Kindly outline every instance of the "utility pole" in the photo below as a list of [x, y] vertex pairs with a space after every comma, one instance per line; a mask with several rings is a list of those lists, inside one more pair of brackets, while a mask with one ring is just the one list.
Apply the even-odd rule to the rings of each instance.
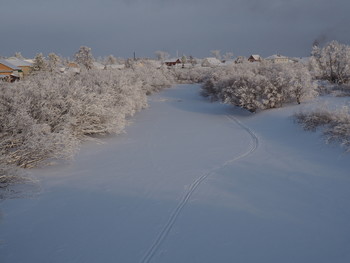
[[134, 61], [136, 61], [136, 52], [134, 50]]

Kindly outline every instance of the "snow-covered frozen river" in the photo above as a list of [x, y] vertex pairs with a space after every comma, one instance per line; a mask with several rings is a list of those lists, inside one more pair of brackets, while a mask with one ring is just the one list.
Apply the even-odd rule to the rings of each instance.
[[86, 143], [72, 163], [31, 171], [41, 183], [41, 192], [31, 198], [8, 200], [1, 203], [0, 236], [0, 262], [5, 263], [85, 263], [108, 262], [132, 263], [136, 262], [197, 263], [227, 262], [306, 263], [341, 263], [350, 262], [350, 156], [343, 154], [340, 147], [325, 145], [317, 134], [303, 132], [289, 117], [302, 106], [292, 106], [253, 115], [226, 105], [211, 103], [199, 96], [199, 85], [180, 85], [149, 97], [150, 107], [137, 115], [126, 129], [126, 134], [103, 139], [103, 143]]

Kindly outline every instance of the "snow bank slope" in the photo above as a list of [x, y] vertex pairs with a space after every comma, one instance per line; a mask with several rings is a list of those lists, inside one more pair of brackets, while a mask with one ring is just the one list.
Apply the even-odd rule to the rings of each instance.
[[268, 111], [257, 115], [252, 115], [225, 105], [209, 103], [198, 95], [199, 87], [195, 85], [182, 85], [165, 91], [150, 98], [150, 108], [137, 115], [125, 135], [106, 139], [104, 144], [90, 144], [85, 146], [73, 164], [34, 171], [42, 182], [42, 193], [34, 199], [8, 200], [2, 204], [3, 219], [0, 225], [0, 256], [3, 263], [30, 262], [250, 262], [349, 262], [350, 258], [349, 167], [349, 156], [344, 156], [339, 148], [326, 146], [317, 135], [303, 131], [289, 119], [296, 107]]

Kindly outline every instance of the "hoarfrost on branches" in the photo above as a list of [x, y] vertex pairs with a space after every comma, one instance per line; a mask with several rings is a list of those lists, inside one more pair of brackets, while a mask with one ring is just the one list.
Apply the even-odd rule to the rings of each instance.
[[323, 134], [327, 143], [338, 142], [343, 146], [347, 152], [350, 152], [350, 106], [344, 106], [336, 110], [331, 110], [324, 107], [315, 110], [311, 112], [302, 112], [295, 114], [295, 120], [306, 130], [314, 131], [319, 128], [322, 128]]
[[35, 57], [34, 59], [33, 68], [34, 71], [43, 71], [47, 70], [47, 62], [46, 62], [44, 57], [42, 53], [38, 53]]
[[321, 48], [316, 45], [313, 47], [311, 61], [311, 67], [316, 78], [321, 79], [327, 80], [333, 83], [340, 84], [347, 83], [350, 79], [350, 46], [338, 43], [337, 41], [332, 41], [322, 48]]
[[173, 84], [174, 80], [171, 74], [163, 69], [157, 69], [149, 65], [145, 67], [139, 67], [134, 69], [116, 70], [104, 70], [92, 69], [88, 71], [83, 71], [79, 74], [60, 74], [56, 72], [40, 71], [19, 82], [12, 83], [0, 82], [0, 165], [12, 165], [24, 168], [34, 167], [49, 164], [58, 159], [70, 159], [75, 153], [81, 141], [91, 136], [103, 134], [117, 134], [123, 131], [128, 122], [128, 118], [147, 106], [146, 94], [158, 91]]
[[155, 51], [155, 53], [154, 53], [157, 59], [163, 62], [170, 57], [170, 54], [164, 51], [163, 51], [157, 50], [159, 51]]
[[15, 57], [22, 60], [25, 59], [21, 53], [22, 52], [15, 52], [14, 57]]
[[47, 62], [48, 70], [51, 72], [56, 71], [59, 65], [62, 61], [60, 57], [54, 53], [50, 53], [48, 56], [48, 64]]
[[291, 63], [280, 65], [267, 62], [251, 64], [251, 63], [236, 64], [225, 67], [217, 71], [210, 76], [202, 86], [202, 95], [208, 97], [212, 100], [221, 100], [222, 102], [238, 106], [246, 109], [252, 112], [259, 110], [282, 107], [286, 103], [294, 101], [300, 104], [302, 100], [313, 98], [317, 95], [316, 88], [308, 71], [308, 68], [300, 63], [294, 64]]
[[221, 60], [221, 50], [211, 50], [210, 52], [212, 56], [214, 56], [216, 59]]
[[226, 61], [230, 60], [230, 58], [231, 60], [234, 55], [232, 52], [227, 52], [223, 55], [223, 59]]
[[112, 65], [117, 64], [117, 57], [116, 59], [113, 55], [109, 55], [106, 60], [105, 63], [107, 65]]
[[81, 46], [80, 48], [75, 55], [75, 60], [79, 65], [88, 70], [92, 69], [94, 60], [92, 53], [91, 48], [85, 46]]

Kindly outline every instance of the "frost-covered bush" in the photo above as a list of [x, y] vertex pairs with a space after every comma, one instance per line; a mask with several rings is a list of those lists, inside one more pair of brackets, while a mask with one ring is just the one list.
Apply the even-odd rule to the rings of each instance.
[[177, 68], [171, 69], [171, 73], [173, 74], [175, 79], [177, 83], [192, 83], [190, 84], [197, 83], [201, 83], [205, 81], [207, 79], [208, 75], [212, 74], [216, 70], [215, 68], [203, 67], [187, 67], [183, 68]]
[[332, 111], [328, 109], [319, 109], [312, 112], [307, 113], [303, 112], [295, 114], [295, 118], [298, 123], [306, 130], [315, 131], [317, 128], [322, 127], [325, 138], [327, 142], [339, 142], [346, 150], [348, 153], [350, 150], [350, 106], [344, 106], [338, 110]]
[[294, 98], [299, 105], [303, 100], [315, 98], [319, 94], [317, 85], [312, 79], [312, 77], [306, 66], [299, 64], [294, 64], [285, 70], [286, 74], [290, 73], [289, 74], [289, 84], [288, 94], [293, 100]]
[[159, 68], [150, 61], [145, 60], [140, 62], [139, 65], [134, 65], [131, 67], [132, 71], [130, 72], [132, 75], [134, 80], [141, 82], [142, 88], [148, 96], [153, 93], [157, 92], [172, 85], [176, 82], [174, 77], [172, 73], [165, 67], [161, 67]]
[[244, 74], [236, 75], [219, 84], [219, 99], [225, 103], [234, 105], [239, 106], [253, 112], [263, 107], [260, 97], [263, 93], [263, 89], [269, 84], [267, 80], [264, 76], [258, 75], [254, 75], [249, 71]]
[[211, 78], [208, 78], [202, 85], [202, 87], [200, 93], [202, 96], [208, 98], [212, 101], [217, 101], [219, 100], [218, 95], [219, 93], [217, 87], [214, 82]]
[[282, 107], [286, 103], [294, 101], [300, 104], [302, 100], [311, 98], [317, 95], [316, 89], [308, 70], [304, 65], [291, 63], [285, 64], [276, 64], [264, 62], [265, 63], [250, 63], [231, 65], [215, 72], [207, 79], [202, 88], [202, 95], [209, 97], [213, 100], [219, 99], [223, 102], [241, 107], [247, 109], [252, 112], [259, 110]]
[[35, 88], [22, 82], [19, 82], [14, 85], [4, 85], [0, 86], [0, 151], [1, 159], [8, 164], [17, 165], [21, 167], [32, 167], [46, 159], [53, 158], [59, 158], [70, 155], [72, 151], [70, 134], [66, 127], [57, 127], [60, 125], [65, 125], [58, 120], [51, 118], [50, 113], [56, 111], [47, 104], [51, 103], [45, 98], [46, 94], [45, 90], [35, 90]]
[[75, 61], [82, 67], [88, 70], [92, 69], [94, 60], [92, 53], [91, 48], [85, 46], [81, 46], [79, 50], [75, 53]]
[[49, 163], [52, 159], [68, 159], [73, 156], [80, 142], [88, 136], [113, 133], [117, 134], [123, 131], [127, 123], [127, 119], [134, 114], [147, 106], [146, 93], [157, 91], [171, 84], [173, 79], [162, 71], [151, 67], [141, 67], [137, 69], [115, 70], [82, 70], [80, 74], [61, 74], [45, 71], [33, 75], [22, 81], [11, 83], [0, 82], [0, 163], [14, 165], [25, 168], [33, 167]]
[[47, 70], [48, 66], [48, 65], [42, 53], [38, 53], [35, 57], [34, 60], [33, 67], [32, 67], [34, 72], [39, 71], [43, 71]]
[[[239, 71], [242, 67], [238, 65], [234, 66], [231, 66], [212, 68], [208, 75], [203, 78], [203, 82], [200, 94], [205, 97], [208, 97], [211, 101], [215, 101], [219, 100], [219, 95], [222, 88], [222, 87], [227, 86], [227, 82], [229, 82], [229, 76], [231, 76], [232, 75], [234, 71]], [[242, 73], [244, 72], [243, 70]]]
[[347, 83], [350, 79], [350, 46], [338, 43], [337, 41], [332, 41], [322, 48], [316, 46], [313, 48], [312, 55], [310, 62], [313, 73], [317, 79], [327, 80], [333, 83], [340, 84]]
[[295, 114], [296, 121], [302, 126], [304, 130], [312, 131], [316, 131], [318, 127], [326, 125], [332, 122], [332, 114], [328, 111], [320, 110], [315, 111], [310, 113], [306, 113], [302, 112]]

